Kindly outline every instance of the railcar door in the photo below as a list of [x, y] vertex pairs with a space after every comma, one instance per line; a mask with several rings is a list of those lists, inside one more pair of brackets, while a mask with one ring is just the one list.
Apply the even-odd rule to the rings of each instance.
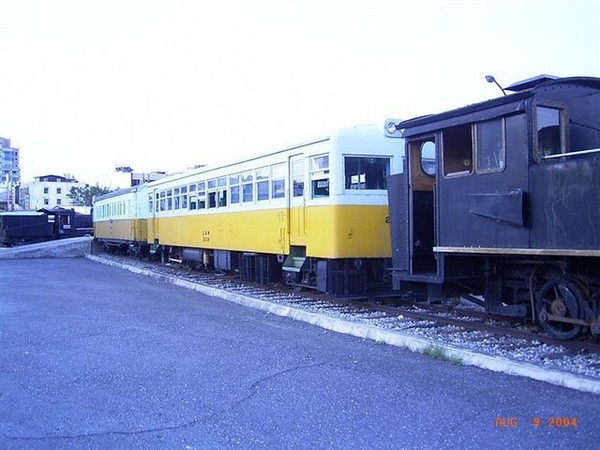
[[306, 171], [305, 162], [305, 156], [302, 154], [289, 157], [289, 175], [288, 210], [288, 229], [290, 246], [306, 246], [306, 219], [305, 215], [306, 199], [306, 190], [305, 175]]
[[149, 200], [150, 210], [148, 216], [148, 239], [147, 237], [149, 243], [157, 242], [158, 238], [158, 223], [157, 212], [160, 206], [160, 201], [158, 192], [155, 190], [149, 193]]
[[409, 187], [408, 193], [409, 237], [409, 256], [410, 260], [409, 271], [410, 275], [423, 275], [429, 277], [438, 277], [438, 265], [433, 249], [436, 243], [435, 213], [434, 215], [437, 163], [436, 150], [436, 140], [434, 136], [420, 138], [409, 142], [407, 146]]

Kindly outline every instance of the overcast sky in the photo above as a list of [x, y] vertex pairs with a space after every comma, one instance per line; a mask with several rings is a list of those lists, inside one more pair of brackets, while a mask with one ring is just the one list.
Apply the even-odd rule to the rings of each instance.
[[322, 136], [339, 127], [369, 123], [382, 124], [387, 117], [406, 118], [443, 111], [500, 95], [500, 91], [483, 77], [492, 73], [503, 86], [538, 74], [600, 76], [600, 0], [419, 0], [101, 0], [0, 0], [0, 134], [20, 149], [23, 181], [45, 174], [72, 174], [81, 181], [107, 186], [116, 165], [128, 165], [137, 171], [180, 171], [192, 166], [268, 150]]

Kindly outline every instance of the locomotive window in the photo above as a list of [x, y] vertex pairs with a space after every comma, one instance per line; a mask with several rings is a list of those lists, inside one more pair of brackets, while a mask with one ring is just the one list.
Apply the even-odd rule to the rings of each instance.
[[473, 148], [473, 144], [470, 124], [466, 124], [445, 129], [442, 134], [443, 144], [443, 161], [444, 175], [449, 176], [458, 176], [472, 174]]
[[563, 153], [563, 146], [561, 140], [561, 123], [560, 121], [561, 111], [556, 108], [543, 107], [539, 106], [536, 109], [537, 136], [537, 156], [542, 158], [551, 155]]
[[390, 158], [364, 157], [345, 157], [345, 189], [376, 190], [383, 190], [387, 188], [386, 183], [386, 178], [390, 172]]
[[476, 139], [476, 167], [477, 173], [492, 173], [504, 170], [506, 157], [504, 123], [503, 118], [479, 123], [475, 126]]
[[422, 171], [426, 174], [431, 176], [435, 175], [437, 170], [436, 149], [436, 143], [432, 140], [427, 140], [422, 143], [420, 147], [420, 163]]

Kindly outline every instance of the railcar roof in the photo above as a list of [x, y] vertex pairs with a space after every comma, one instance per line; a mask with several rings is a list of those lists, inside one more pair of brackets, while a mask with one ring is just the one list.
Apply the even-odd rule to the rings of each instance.
[[488, 111], [492, 110], [498, 115], [522, 108], [522, 101], [536, 94], [539, 90], [556, 85], [568, 84], [593, 87], [600, 90], [600, 78], [584, 77], [554, 78], [543, 74], [514, 84], [505, 89], [518, 92], [493, 99], [484, 101], [441, 113], [428, 115], [406, 120], [399, 123], [397, 127], [404, 130], [403, 135], [409, 136], [450, 126], [465, 122], [465, 116], [469, 116], [469, 120], [486, 120], [489, 115]]

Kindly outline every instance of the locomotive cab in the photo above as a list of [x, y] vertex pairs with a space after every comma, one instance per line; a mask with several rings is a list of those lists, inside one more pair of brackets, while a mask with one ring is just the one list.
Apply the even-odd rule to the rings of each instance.
[[463, 297], [485, 306], [488, 311], [521, 317], [530, 316], [556, 337], [569, 339], [586, 330], [600, 335], [599, 306], [600, 286], [600, 78], [558, 78], [542, 76], [508, 87], [512, 94], [444, 113], [398, 122], [386, 127], [387, 137], [404, 137], [406, 141], [406, 172], [390, 177], [389, 186], [394, 288], [404, 290], [420, 285], [429, 298]]

